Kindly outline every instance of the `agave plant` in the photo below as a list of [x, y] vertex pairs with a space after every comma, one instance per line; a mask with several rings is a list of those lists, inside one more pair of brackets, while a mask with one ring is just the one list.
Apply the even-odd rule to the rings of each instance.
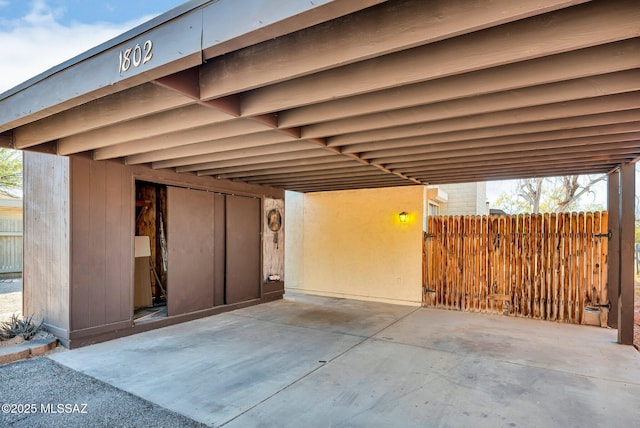
[[23, 339], [28, 340], [32, 339], [40, 329], [42, 325], [41, 321], [38, 325], [33, 319], [33, 315], [21, 318], [15, 314], [13, 314], [10, 320], [0, 323], [0, 340], [5, 341], [20, 335]]

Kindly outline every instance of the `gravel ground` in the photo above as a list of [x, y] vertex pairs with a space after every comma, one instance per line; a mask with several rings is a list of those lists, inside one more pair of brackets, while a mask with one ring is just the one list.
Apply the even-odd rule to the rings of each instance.
[[[60, 365], [47, 358], [37, 358], [0, 366], [0, 427], [44, 427], [49, 428], [64, 427], [204, 427], [204, 425], [130, 394], [100, 381]], [[15, 413], [7, 412], [14, 409]], [[30, 414], [25, 411], [35, 411]]]

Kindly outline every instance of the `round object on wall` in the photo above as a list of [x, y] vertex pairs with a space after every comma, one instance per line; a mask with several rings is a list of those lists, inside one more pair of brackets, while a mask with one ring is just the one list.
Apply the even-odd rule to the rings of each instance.
[[268, 227], [271, 231], [275, 232], [279, 231], [282, 225], [282, 217], [279, 209], [275, 208], [270, 210], [267, 214], [267, 221]]

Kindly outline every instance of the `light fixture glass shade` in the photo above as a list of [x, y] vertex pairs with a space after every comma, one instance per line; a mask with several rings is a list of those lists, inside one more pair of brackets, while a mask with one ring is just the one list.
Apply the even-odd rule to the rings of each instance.
[[404, 211], [399, 213], [399, 219], [401, 223], [406, 223], [408, 219], [408, 213]]

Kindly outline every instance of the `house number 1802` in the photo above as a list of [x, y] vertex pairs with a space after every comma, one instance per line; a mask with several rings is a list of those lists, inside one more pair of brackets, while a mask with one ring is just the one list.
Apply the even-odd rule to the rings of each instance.
[[132, 67], [136, 68], [150, 61], [153, 56], [153, 42], [150, 40], [146, 40], [142, 46], [136, 43], [135, 47], [119, 51], [119, 73], [128, 72]]

